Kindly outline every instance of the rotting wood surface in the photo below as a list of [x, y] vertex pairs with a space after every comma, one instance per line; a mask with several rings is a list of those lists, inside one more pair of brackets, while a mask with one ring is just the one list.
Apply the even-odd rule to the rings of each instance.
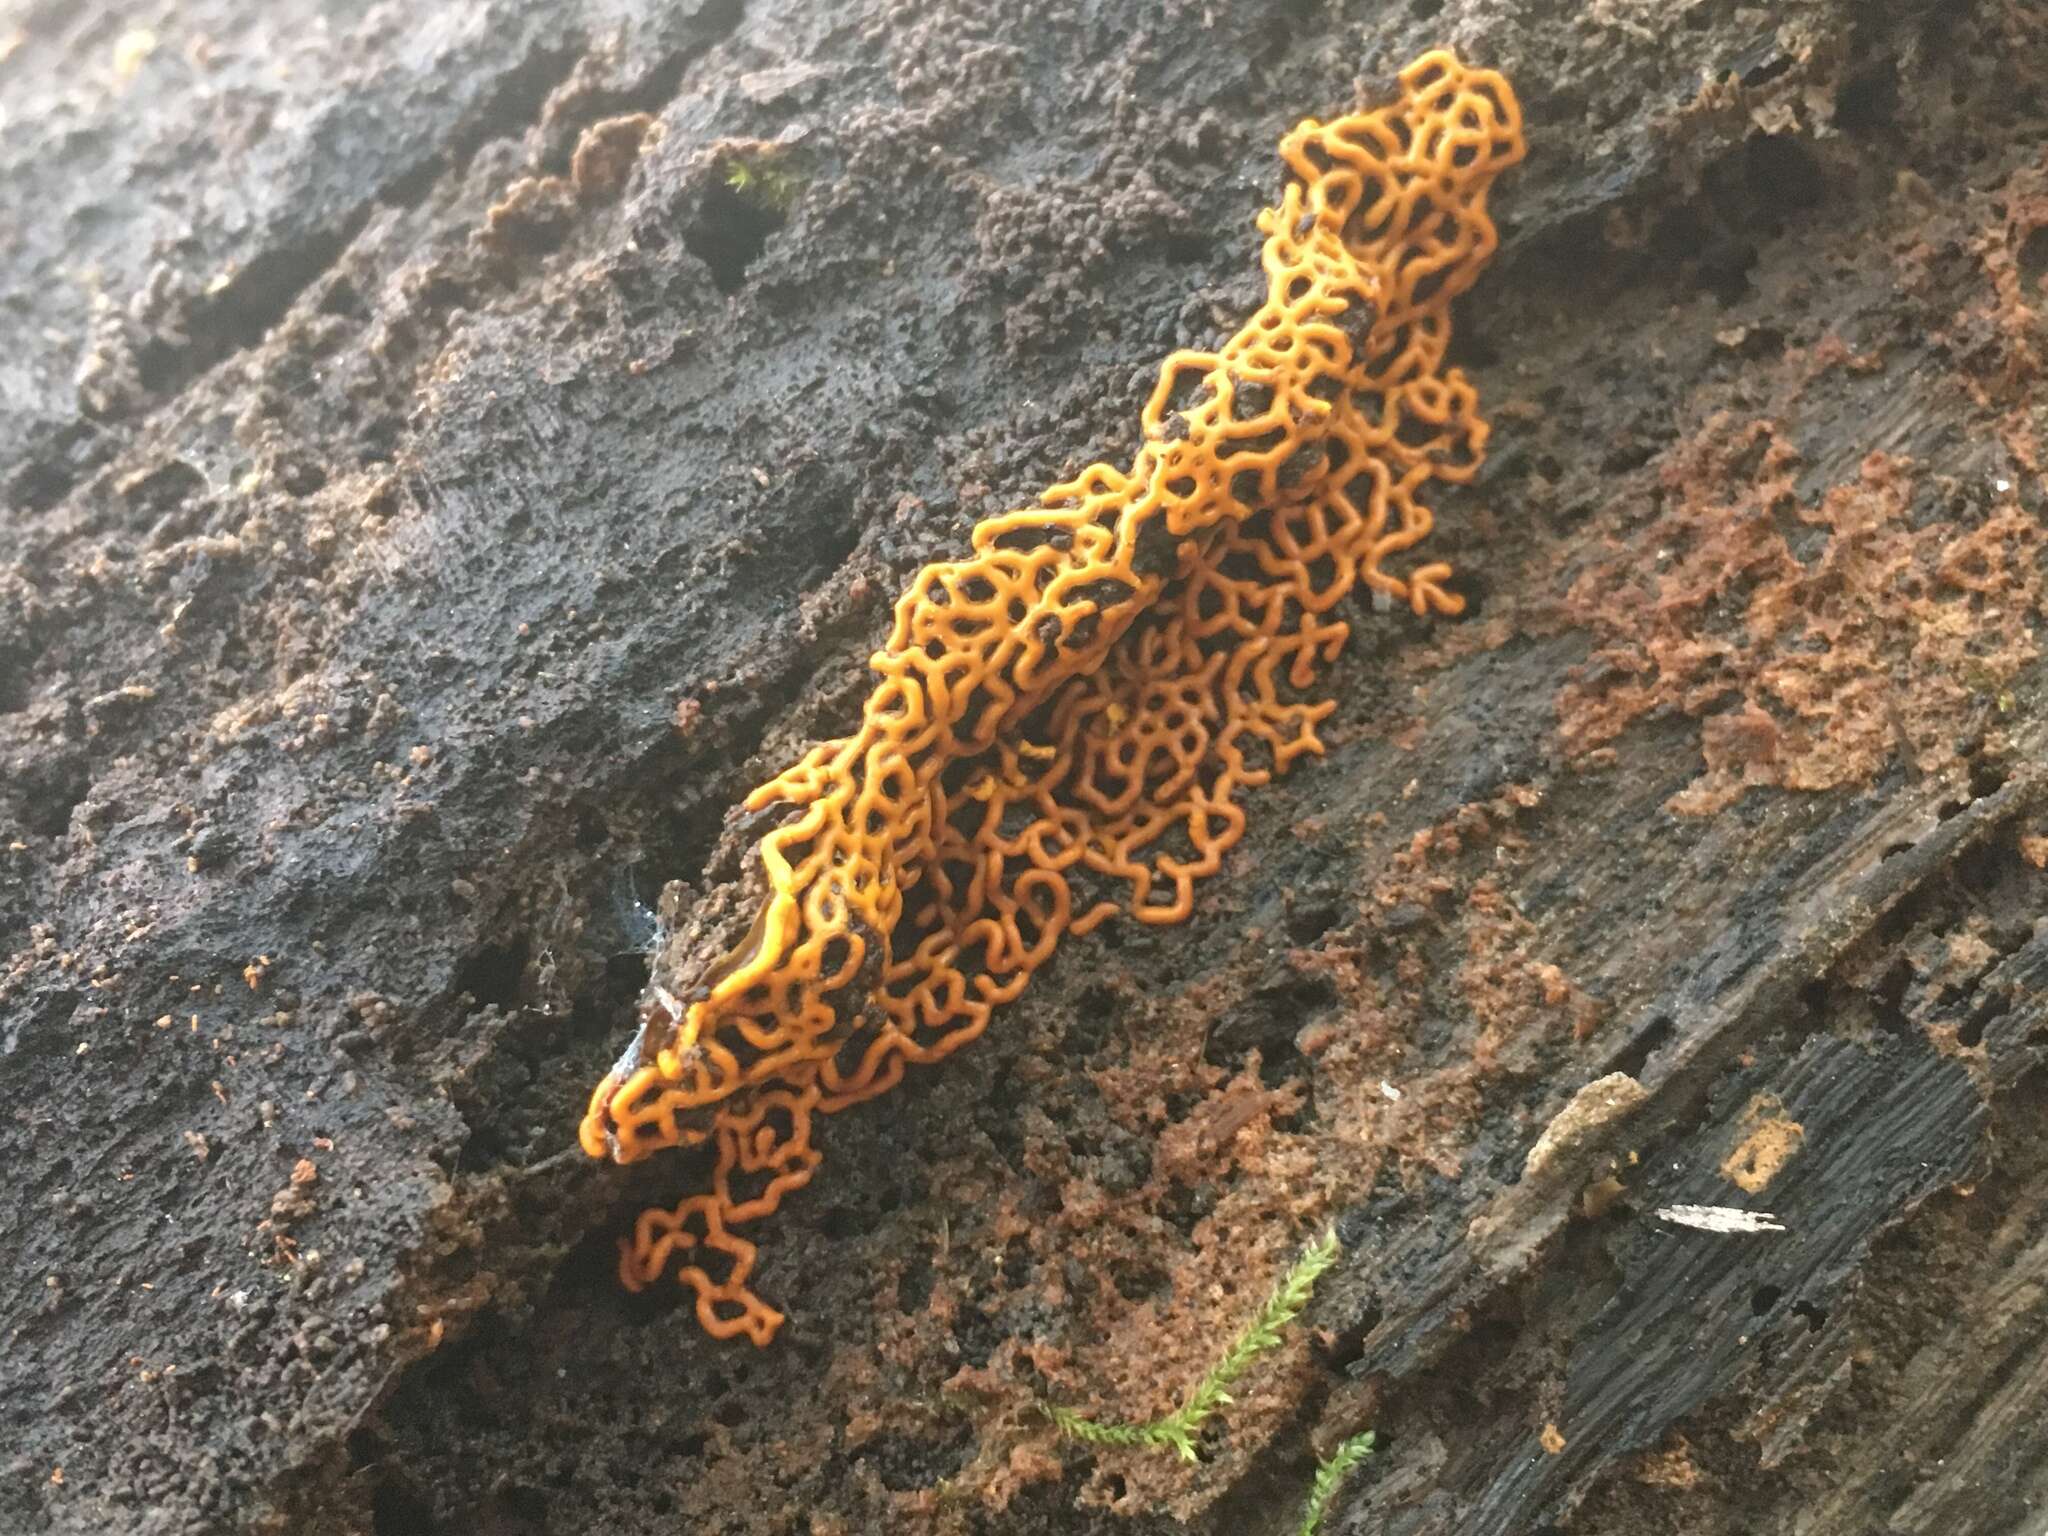
[[[431, 11], [202, 1], [147, 24], [97, 4], [0, 11], [0, 488], [0, 1531], [1289, 1530], [1317, 1450], [1370, 1423], [1383, 1438], [1329, 1522], [1343, 1532], [2037, 1532], [2048, 1497], [2048, 1078], [2039, 405], [2048, 216], [2042, 23], [2021, 5], [1562, 6], [1192, 5], [449, 4]], [[1088, 459], [1123, 455], [1157, 358], [1228, 333], [1258, 295], [1251, 218], [1278, 183], [1272, 145], [1295, 118], [1375, 99], [1389, 70], [1438, 42], [1510, 74], [1529, 114], [1531, 158], [1499, 191], [1507, 246], [1460, 316], [1458, 349], [1496, 430], [1482, 482], [1441, 505], [1438, 539], [1473, 609], [1454, 625], [1358, 609], [1326, 755], [1260, 796], [1245, 843], [1189, 924], [1078, 940], [971, 1051], [825, 1128], [825, 1175], [762, 1231], [762, 1282], [792, 1321], [770, 1352], [710, 1345], [675, 1297], [624, 1298], [609, 1273], [620, 1221], [702, 1170], [601, 1167], [573, 1151], [574, 1119], [645, 975], [635, 898], [684, 914], [718, 884], [725, 809], [810, 741], [846, 729], [889, 603], [916, 566]], [[1325, 1215], [1348, 1245], [1289, 1346], [1248, 1378], [1197, 1468], [1052, 1442], [1030, 1399], [1136, 1416], [1168, 1406]], [[1769, 1211], [1783, 1231], [1714, 1234], [1658, 1218], [1679, 1204]], [[731, 185], [740, 160], [788, 168], [775, 200]]]

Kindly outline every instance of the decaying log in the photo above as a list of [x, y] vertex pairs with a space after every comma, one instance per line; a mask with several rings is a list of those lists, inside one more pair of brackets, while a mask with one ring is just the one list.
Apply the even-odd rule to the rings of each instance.
[[[0, 1532], [1290, 1531], [1319, 1453], [1370, 1425], [1381, 1445], [1342, 1489], [1326, 1529], [1362, 1533], [2028, 1533], [2048, 1506], [2048, 773], [2040, 440], [2048, 294], [2047, 21], [2026, 4], [1304, 2], [462, 1], [418, 8], [201, 0], [158, 13], [30, 0], [0, 18], [0, 1163]], [[974, 524], [1096, 459], [1126, 460], [1157, 359], [1228, 335], [1261, 296], [1252, 219], [1280, 185], [1272, 146], [1296, 120], [1383, 99], [1391, 71], [1436, 44], [1509, 75], [1528, 113], [1530, 157], [1497, 191], [1504, 248], [1457, 316], [1455, 351], [1494, 426], [1487, 468], [1435, 508], [1466, 615], [1435, 622], [1355, 604], [1325, 753], [1254, 797], [1247, 837], [1183, 926], [1112, 925], [1068, 945], [974, 1047], [823, 1128], [820, 1178], [760, 1229], [759, 1285], [791, 1319], [767, 1351], [703, 1339], [678, 1291], [620, 1292], [613, 1244], [633, 1210], [703, 1184], [688, 1154], [612, 1169], [575, 1150], [584, 1095], [625, 1042], [656, 906], [675, 924], [735, 899], [720, 835], [743, 793], [855, 719], [894, 596]], [[1135, 1418], [1168, 1409], [1308, 1238], [1333, 1221], [1346, 1250], [1297, 1328], [1204, 1436], [1202, 1464], [1058, 1441], [1036, 1401]]]

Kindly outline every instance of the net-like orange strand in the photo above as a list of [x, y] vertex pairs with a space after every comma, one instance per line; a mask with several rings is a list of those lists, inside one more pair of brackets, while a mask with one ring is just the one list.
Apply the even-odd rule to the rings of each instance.
[[[1238, 794], [1323, 748], [1316, 728], [1335, 706], [1312, 689], [1350, 631], [1337, 606], [1360, 584], [1423, 613], [1460, 611], [1441, 562], [1389, 569], [1431, 531], [1425, 488], [1472, 477], [1488, 435], [1469, 382], [1445, 362], [1451, 301], [1471, 285], [1497, 245], [1485, 202], [1493, 179], [1524, 154], [1518, 104], [1504, 79], [1438, 50], [1402, 70], [1397, 102], [1326, 124], [1304, 121], [1280, 145], [1289, 176], [1279, 205], [1260, 214], [1267, 299], [1218, 352], [1172, 354], [1142, 412], [1143, 443], [1129, 471], [1098, 463], [1028, 507], [980, 522], [968, 558], [925, 568], [897, 604], [893, 632], [871, 663], [879, 678], [855, 735], [820, 745], [745, 802], [784, 813], [757, 848], [768, 897], [753, 932], [687, 1003], [657, 985], [643, 1002], [640, 1042], [594, 1090], [580, 1136], [586, 1151], [628, 1163], [666, 1146], [715, 1144], [713, 1189], [643, 1215], [622, 1247], [621, 1278], [637, 1290], [677, 1260], [707, 1332], [766, 1344], [784, 1319], [749, 1288], [756, 1249], [729, 1228], [768, 1214], [816, 1171], [811, 1118], [876, 1096], [976, 1037], [1069, 932], [1081, 935], [1120, 909], [1147, 923], [1178, 923], [1245, 827]], [[1077, 885], [1128, 894], [1075, 909]]]

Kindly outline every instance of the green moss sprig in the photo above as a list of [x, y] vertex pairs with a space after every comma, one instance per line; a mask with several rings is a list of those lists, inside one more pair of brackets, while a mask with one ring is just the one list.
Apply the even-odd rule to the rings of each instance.
[[1194, 1441], [1205, 1422], [1232, 1400], [1228, 1389], [1258, 1356], [1279, 1346], [1281, 1332], [1308, 1304], [1316, 1282], [1334, 1263], [1341, 1249], [1333, 1228], [1312, 1243], [1286, 1273], [1255, 1316], [1174, 1413], [1145, 1423], [1102, 1422], [1056, 1404], [1041, 1404], [1041, 1409], [1064, 1436], [1099, 1445], [1170, 1447], [1184, 1462], [1198, 1462]]

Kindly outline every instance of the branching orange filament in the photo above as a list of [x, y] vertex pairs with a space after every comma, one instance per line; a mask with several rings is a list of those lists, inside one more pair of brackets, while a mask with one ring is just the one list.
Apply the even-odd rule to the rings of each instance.
[[747, 939], [683, 988], [650, 987], [635, 1044], [593, 1092], [580, 1137], [589, 1154], [629, 1163], [664, 1147], [714, 1145], [712, 1189], [642, 1216], [622, 1248], [621, 1277], [637, 1290], [675, 1263], [708, 1332], [766, 1343], [784, 1319], [750, 1289], [755, 1248], [732, 1229], [771, 1212], [818, 1167], [811, 1120], [887, 1092], [910, 1064], [936, 1062], [976, 1037], [1070, 933], [1083, 934], [1120, 910], [1145, 923], [1178, 923], [1245, 829], [1240, 795], [1323, 747], [1316, 728], [1335, 706], [1314, 690], [1350, 632], [1338, 606], [1361, 585], [1422, 613], [1458, 613], [1447, 564], [1409, 560], [1432, 526], [1425, 491], [1472, 477], [1488, 436], [1470, 383], [1445, 363], [1451, 302], [1471, 286], [1497, 245], [1485, 202], [1493, 179], [1524, 154], [1518, 105], [1505, 80], [1434, 51], [1401, 72], [1399, 100], [1377, 110], [1295, 128], [1280, 145], [1289, 178], [1278, 206], [1260, 214], [1267, 299], [1220, 351], [1172, 354], [1141, 414], [1142, 443], [1129, 470], [1097, 463], [1027, 507], [979, 523], [967, 558], [926, 567], [899, 601], [858, 730], [819, 746], [745, 802], [780, 819], [757, 843], [764, 902]]

